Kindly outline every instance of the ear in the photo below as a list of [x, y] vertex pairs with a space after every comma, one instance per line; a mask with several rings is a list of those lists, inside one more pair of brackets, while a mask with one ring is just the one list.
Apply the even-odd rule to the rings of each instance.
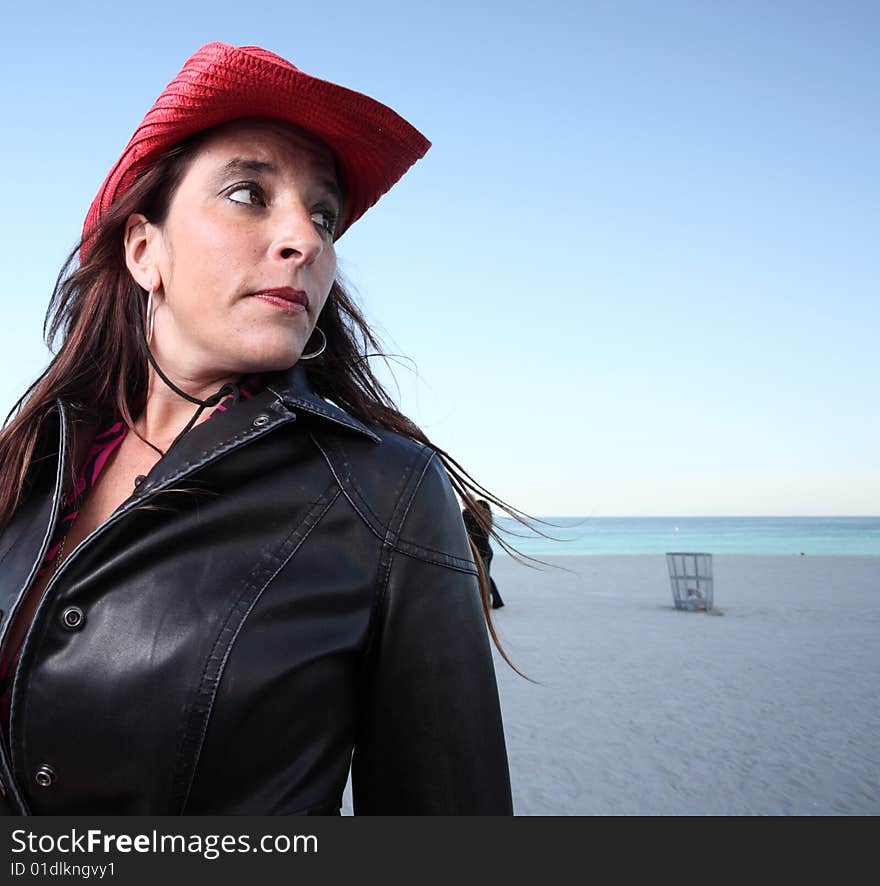
[[162, 280], [153, 253], [156, 247], [155, 238], [156, 229], [142, 213], [134, 213], [127, 219], [124, 235], [124, 248], [126, 265], [134, 280], [147, 291], [157, 289]]

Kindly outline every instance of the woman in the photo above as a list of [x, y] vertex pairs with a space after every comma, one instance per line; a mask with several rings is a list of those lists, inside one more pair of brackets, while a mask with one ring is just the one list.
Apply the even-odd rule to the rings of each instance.
[[377, 343], [336, 279], [335, 241], [430, 147], [428, 141], [394, 112], [371, 99], [309, 76], [266, 50], [213, 43], [198, 50], [154, 104], [99, 191], [85, 221], [78, 268], [61, 273], [51, 307], [50, 340], [60, 333], [62, 347], [0, 435], [0, 677], [3, 693], [0, 765], [3, 802], [15, 814], [336, 814], [351, 764], [355, 813], [509, 814], [511, 799], [502, 725], [487, 632], [488, 611], [454, 493], [468, 502], [476, 486], [393, 407], [363, 357]]

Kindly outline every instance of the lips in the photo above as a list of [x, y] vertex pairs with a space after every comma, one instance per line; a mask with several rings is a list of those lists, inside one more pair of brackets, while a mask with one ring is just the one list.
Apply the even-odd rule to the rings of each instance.
[[303, 291], [294, 289], [290, 287], [282, 287], [263, 290], [252, 293], [253, 296], [260, 297], [270, 300], [279, 299], [289, 303], [292, 307], [297, 304], [307, 311], [309, 307], [309, 296]]

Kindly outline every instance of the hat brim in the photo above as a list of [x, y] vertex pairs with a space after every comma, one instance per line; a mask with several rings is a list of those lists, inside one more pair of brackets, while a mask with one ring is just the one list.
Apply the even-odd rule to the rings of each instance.
[[337, 239], [389, 190], [431, 145], [421, 133], [389, 107], [361, 93], [302, 72], [282, 58], [257, 47], [238, 47], [216, 42], [202, 47], [191, 57], [154, 103], [100, 188], [86, 216], [83, 232], [84, 244], [106, 212], [131, 187], [138, 175], [170, 148], [198, 132], [244, 117], [265, 117], [290, 123], [311, 133], [327, 145], [334, 156], [344, 195], [344, 212], [333, 238]]

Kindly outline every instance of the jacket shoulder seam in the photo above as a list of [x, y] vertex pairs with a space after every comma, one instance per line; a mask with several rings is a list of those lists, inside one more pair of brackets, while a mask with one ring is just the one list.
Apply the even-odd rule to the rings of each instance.
[[432, 549], [406, 542], [399, 542], [394, 545], [394, 550], [406, 556], [439, 566], [474, 575], [478, 575], [476, 567], [472, 561]]
[[[321, 454], [348, 501], [374, 535], [384, 543], [394, 545], [400, 530], [394, 524], [403, 502], [407, 501], [403, 518], [408, 512], [426, 470], [434, 454], [432, 450], [420, 444], [413, 457], [403, 466], [391, 517], [384, 522], [375, 511], [360, 486], [346, 454], [333, 440], [319, 440], [315, 434], [310, 434], [311, 439]], [[413, 484], [413, 476], [420, 458], [424, 458], [425, 463], [415, 482], [412, 493], [407, 497], [408, 487]]]

